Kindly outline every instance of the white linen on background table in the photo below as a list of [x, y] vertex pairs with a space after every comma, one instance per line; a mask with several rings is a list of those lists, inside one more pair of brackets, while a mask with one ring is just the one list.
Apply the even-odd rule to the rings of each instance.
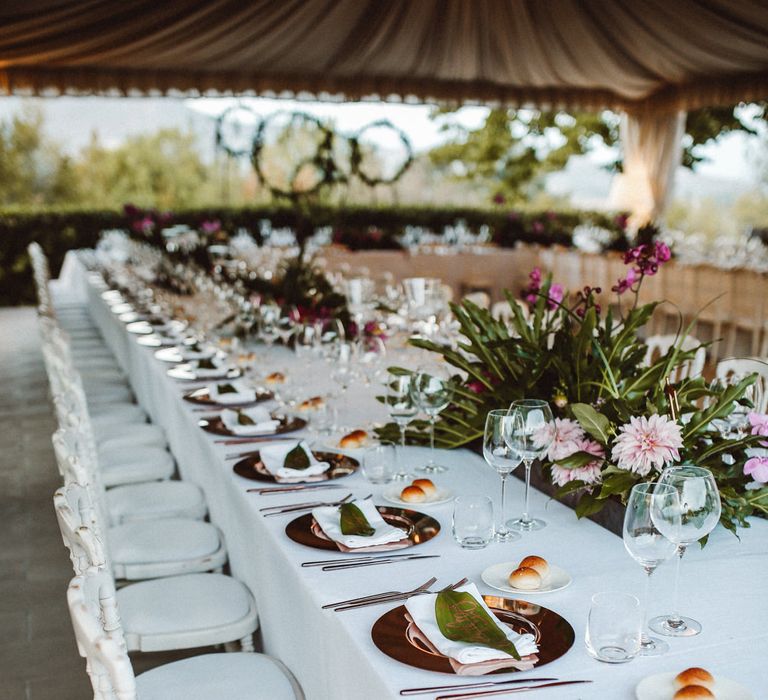
[[[323, 604], [378, 591], [414, 588], [433, 574], [441, 587], [469, 575], [483, 594], [499, 594], [479, 580], [482, 570], [495, 562], [518, 561], [528, 554], [539, 554], [573, 575], [572, 586], [547, 596], [516, 595], [554, 610], [573, 625], [577, 638], [571, 652], [540, 670], [549, 676], [592, 679], [593, 685], [537, 690], [536, 700], [632, 700], [635, 686], [644, 676], [698, 665], [738, 680], [761, 699], [765, 686], [765, 650], [768, 646], [768, 612], [765, 600], [765, 583], [768, 578], [768, 522], [751, 518], [752, 528], [739, 531], [741, 541], [720, 528], [713, 533], [705, 550], [692, 546], [682, 565], [682, 612], [700, 620], [705, 627], [699, 637], [669, 640], [671, 652], [661, 658], [639, 658], [625, 665], [602, 664], [588, 656], [583, 641], [590, 596], [600, 590], [620, 590], [642, 595], [645, 573], [626, 553], [619, 538], [588, 520], [576, 520], [572, 510], [533, 490], [530, 511], [548, 521], [546, 529], [524, 535], [520, 541], [475, 551], [461, 550], [450, 537], [451, 503], [431, 507], [429, 513], [441, 522], [441, 534], [418, 548], [425, 554], [441, 554], [441, 558], [338, 572], [299, 567], [302, 561], [329, 558], [329, 552], [310, 549], [287, 539], [283, 529], [292, 516], [264, 518], [257, 509], [273, 501], [246, 492], [254, 483], [236, 475], [224, 455], [231, 450], [197, 427], [198, 415], [182, 397], [184, 385], [165, 376], [167, 366], [154, 358], [152, 349], [138, 345], [99, 297], [104, 288], [91, 281], [88, 306], [103, 335], [122, 365], [142, 406], [166, 432], [182, 476], [205, 490], [212, 521], [223, 530], [229, 551], [232, 574], [250, 587], [258, 603], [264, 649], [284, 661], [297, 676], [309, 700], [399, 700], [401, 688], [448, 683], [462, 679], [413, 669], [384, 656], [373, 644], [370, 633], [373, 622], [391, 606], [383, 605], [342, 613], [320, 609]], [[499, 479], [480, 456], [465, 450], [441, 451], [440, 462], [451, 470], [433, 480], [459, 494], [484, 493], [495, 497], [498, 508]], [[362, 414], [384, 419], [384, 409], [371, 398], [372, 391], [353, 385], [340, 412], [340, 421], [358, 425]], [[674, 566], [663, 565], [654, 576], [650, 615], [670, 612]], [[385, 486], [370, 485], [359, 472], [343, 480], [343, 487], [361, 498], [372, 492], [378, 504]], [[270, 355], [291, 373], [306, 369], [290, 352], [275, 347]], [[514, 479], [508, 488], [509, 517], [519, 512], [523, 486]], [[428, 457], [425, 448], [407, 448], [406, 458], [411, 469]], [[306, 493], [283, 497], [286, 503], [306, 500]]]

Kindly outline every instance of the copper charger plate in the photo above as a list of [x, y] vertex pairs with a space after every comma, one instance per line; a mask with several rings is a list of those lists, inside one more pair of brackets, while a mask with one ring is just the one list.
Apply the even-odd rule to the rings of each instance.
[[[533, 669], [537, 669], [563, 656], [574, 645], [575, 633], [569, 622], [555, 612], [537, 604], [515, 599], [496, 596], [484, 595], [483, 598], [494, 614], [502, 622], [511, 625], [517, 633], [533, 633], [539, 647], [538, 655], [539, 660]], [[408, 626], [405, 606], [401, 605], [383, 614], [374, 624], [371, 631], [372, 641], [384, 654], [407, 665], [420, 669], [455, 675], [448, 657], [430, 651], [409, 641], [405, 634]], [[503, 673], [517, 673], [516, 669], [500, 669], [484, 675], [495, 675]]]
[[306, 426], [307, 421], [299, 418], [277, 415], [272, 418], [280, 420], [280, 424], [276, 430], [272, 433], [266, 433], [254, 435], [236, 435], [229, 430], [224, 424], [221, 416], [213, 416], [200, 419], [198, 425], [208, 432], [219, 435], [235, 438], [241, 438], [245, 439], [266, 437], [299, 430]]
[[[383, 519], [391, 525], [406, 530], [407, 537], [410, 543], [400, 548], [413, 546], [424, 543], [437, 535], [440, 530], [440, 523], [431, 516], [412, 510], [386, 506], [376, 506]], [[298, 543], [312, 548], [341, 552], [332, 540], [320, 537], [313, 531], [313, 515], [309, 513], [292, 520], [286, 527], [285, 531], [289, 538]], [[364, 553], [367, 548], [357, 548], [354, 553]]]
[[[311, 478], [312, 482], [326, 481], [346, 476], [357, 470], [360, 462], [348, 456], [338, 453], [312, 451], [315, 458], [321, 462], [328, 462], [330, 466], [326, 472]], [[254, 452], [252, 455], [236, 463], [233, 468], [234, 472], [240, 476], [251, 480], [285, 484], [302, 483], [305, 480], [282, 480], [278, 482], [272, 474], [268, 472], [262, 463], [258, 452]]]
[[255, 403], [266, 401], [274, 398], [274, 394], [266, 389], [260, 388], [256, 389], [256, 399], [252, 402], [233, 404], [221, 404], [211, 399], [209, 391], [206, 386], [183, 395], [183, 399], [192, 403], [205, 406], [230, 407], [234, 408], [252, 405]]

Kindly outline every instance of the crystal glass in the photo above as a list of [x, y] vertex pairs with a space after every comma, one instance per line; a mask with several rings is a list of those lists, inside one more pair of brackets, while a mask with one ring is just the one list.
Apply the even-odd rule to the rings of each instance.
[[339, 341], [334, 345], [333, 361], [331, 377], [341, 388], [341, 395], [344, 396], [355, 378], [355, 372], [354, 361], [356, 354], [354, 344], [346, 341]]
[[546, 401], [534, 399], [515, 400], [510, 406], [509, 411], [510, 421], [505, 423], [504, 437], [509, 449], [520, 455], [525, 467], [525, 484], [524, 509], [521, 517], [510, 522], [510, 527], [522, 531], [540, 530], [546, 526], [546, 522], [529, 516], [530, 473], [533, 461], [545, 455], [553, 438], [554, 432], [553, 416], [549, 405]]
[[386, 404], [390, 416], [397, 424], [400, 430], [401, 438], [401, 456], [398, 467], [393, 475], [393, 479], [404, 480], [410, 479], [411, 475], [405, 468], [405, 442], [407, 425], [414, 419], [418, 409], [411, 396], [411, 383], [412, 377], [408, 375], [392, 376], [387, 384], [386, 399]]
[[312, 356], [318, 343], [318, 337], [314, 326], [310, 325], [304, 325], [297, 328], [294, 349], [297, 359], [307, 359]]
[[261, 305], [259, 312], [259, 327], [257, 336], [259, 340], [265, 343], [269, 350], [279, 336], [277, 325], [277, 320], [279, 316], [279, 309], [271, 305]]
[[701, 624], [689, 617], [683, 617], [678, 613], [680, 564], [688, 546], [709, 534], [718, 524], [721, 513], [721, 504], [719, 491], [715, 480], [711, 472], [704, 468], [691, 465], [668, 467], [662, 472], [658, 483], [671, 486], [677, 490], [680, 500], [681, 520], [679, 529], [670, 528], [667, 522], [661, 519], [656, 522], [658, 529], [676, 544], [678, 555], [675, 580], [673, 614], [657, 617], [651, 620], [649, 628], [660, 634], [677, 637], [698, 635], [701, 630]]
[[358, 354], [358, 360], [360, 369], [365, 379], [367, 386], [370, 386], [379, 376], [382, 373], [386, 356], [386, 349], [383, 341], [378, 337], [370, 337], [360, 339], [360, 348]]
[[483, 442], [483, 455], [486, 461], [499, 475], [501, 479], [501, 506], [498, 518], [498, 524], [495, 529], [495, 539], [500, 542], [508, 542], [521, 538], [518, 533], [508, 528], [505, 519], [505, 489], [508, 477], [522, 462], [520, 455], [509, 448], [504, 437], [505, 429], [505, 424], [513, 420], [508, 414], [508, 409], [497, 409], [489, 412], [486, 419]]
[[639, 655], [644, 656], [654, 656], [666, 653], [670, 646], [662, 640], [649, 637], [645, 632], [647, 620], [647, 608], [649, 599], [651, 576], [659, 565], [673, 556], [677, 545], [658, 529], [656, 522], [663, 522], [665, 531], [669, 533], [678, 533], [680, 526], [680, 503], [677, 491], [670, 485], [651, 483], [639, 483], [632, 488], [627, 504], [623, 527], [623, 542], [627, 551], [643, 568], [647, 575], [643, 603], [642, 617], [643, 625]]
[[455, 497], [452, 525], [453, 536], [463, 549], [480, 549], [485, 547], [492, 541], [494, 532], [493, 503], [489, 497], [477, 495]]
[[364, 477], [372, 484], [384, 484], [388, 483], [392, 480], [394, 471], [396, 456], [396, 446], [392, 443], [382, 443], [367, 449], [363, 455], [361, 464]]
[[592, 596], [585, 637], [585, 641], [588, 653], [597, 660], [609, 663], [623, 663], [631, 660], [639, 653], [642, 623], [640, 601], [633, 595], [615, 592], [600, 592]]
[[416, 470], [428, 474], [442, 473], [448, 469], [444, 466], [437, 464], [434, 459], [435, 453], [434, 441], [435, 425], [439, 413], [449, 405], [453, 394], [453, 388], [449, 372], [442, 366], [428, 367], [418, 367], [411, 384], [411, 392], [414, 403], [427, 415], [430, 425], [430, 458], [426, 465], [420, 467]]
[[283, 310], [276, 321], [276, 330], [283, 344], [287, 346], [297, 327], [296, 319], [299, 318], [298, 310], [294, 305]]

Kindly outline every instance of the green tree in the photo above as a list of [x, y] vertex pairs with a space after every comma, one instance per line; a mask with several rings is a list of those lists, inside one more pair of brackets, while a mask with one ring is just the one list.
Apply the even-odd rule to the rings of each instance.
[[[485, 186], [489, 195], [503, 197], [513, 203], [519, 203], [530, 198], [541, 186], [543, 176], [550, 172], [563, 169], [571, 157], [584, 154], [601, 144], [610, 147], [616, 145], [619, 139], [619, 116], [613, 112], [585, 113], [546, 112], [498, 108], [490, 111], [483, 125], [476, 129], [467, 129], [449, 119], [443, 128], [452, 135], [448, 141], [430, 151], [431, 161], [437, 168], [459, 179]], [[737, 107], [705, 108], [688, 113], [684, 146], [683, 165], [692, 168], [704, 160], [700, 147], [734, 131], [757, 133]], [[765, 119], [766, 103], [756, 105], [757, 113], [752, 119]], [[438, 110], [434, 117], [450, 115], [450, 111]], [[622, 164], [618, 159], [608, 167], [620, 169]]]

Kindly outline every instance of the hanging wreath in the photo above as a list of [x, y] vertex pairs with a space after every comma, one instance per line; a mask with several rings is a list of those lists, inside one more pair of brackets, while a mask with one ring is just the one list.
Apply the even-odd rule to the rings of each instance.
[[[405, 133], [387, 120], [378, 120], [363, 127], [353, 136], [349, 138], [351, 146], [351, 172], [370, 187], [393, 184], [399, 180], [412, 164], [414, 156], [410, 141]], [[362, 166], [363, 156], [360, 143], [362, 135], [367, 131], [376, 128], [384, 128], [393, 131], [399, 139], [405, 150], [406, 156], [404, 161], [391, 177], [375, 177], [366, 173]]]
[[[238, 103], [228, 108], [217, 117], [216, 122], [215, 140], [216, 148], [224, 152], [232, 158], [240, 158], [248, 155], [251, 151], [253, 136], [244, 130], [247, 124], [249, 132], [257, 129], [256, 125], [261, 121], [259, 116], [252, 109], [241, 103]], [[252, 128], [248, 123], [252, 117], [253, 123]], [[245, 119], [237, 116], [248, 115]]]
[[[307, 196], [315, 193], [325, 186], [347, 180], [336, 167], [333, 157], [334, 132], [326, 126], [317, 118], [309, 114], [297, 112], [290, 113], [277, 112], [262, 120], [256, 130], [252, 145], [251, 158], [254, 169], [259, 179], [270, 191], [273, 196], [293, 198], [299, 195]], [[263, 160], [267, 141], [267, 129], [279, 117], [289, 115], [288, 126], [292, 128], [310, 126], [319, 132], [320, 137], [314, 154], [300, 160], [287, 175], [287, 187], [283, 187], [271, 181], [265, 171]], [[312, 170], [315, 172], [315, 180], [310, 185], [297, 189], [295, 185], [303, 175]]]

